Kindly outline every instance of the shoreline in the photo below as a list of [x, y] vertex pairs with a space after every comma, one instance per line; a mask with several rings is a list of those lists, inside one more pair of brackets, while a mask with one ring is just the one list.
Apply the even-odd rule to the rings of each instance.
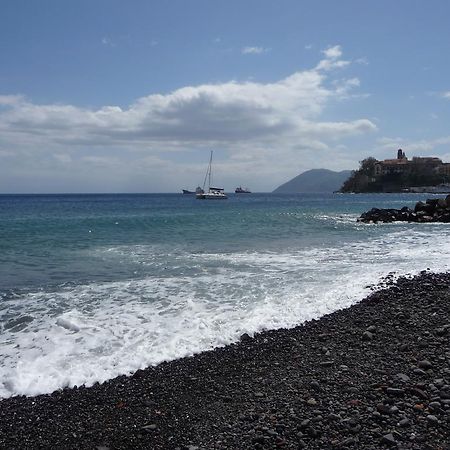
[[421, 273], [417, 276], [389, 282], [355, 305], [293, 328], [266, 331], [251, 337], [244, 335], [238, 343], [137, 371], [132, 377], [122, 376], [88, 388], [80, 387], [32, 397], [16, 397], [0, 400], [0, 448], [133, 449], [260, 449], [273, 448], [344, 449], [395, 448], [425, 450], [450, 450], [450, 274]]

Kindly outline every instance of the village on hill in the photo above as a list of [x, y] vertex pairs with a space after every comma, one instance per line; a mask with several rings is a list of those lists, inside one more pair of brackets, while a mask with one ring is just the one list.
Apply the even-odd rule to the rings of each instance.
[[350, 176], [344, 183], [339, 192], [421, 192], [444, 193], [450, 192], [450, 163], [446, 163], [437, 157], [427, 157], [415, 156], [409, 159], [403, 150], [400, 148], [397, 152], [397, 158], [380, 161], [372, 157], [367, 158], [360, 162], [360, 168], [352, 172]]

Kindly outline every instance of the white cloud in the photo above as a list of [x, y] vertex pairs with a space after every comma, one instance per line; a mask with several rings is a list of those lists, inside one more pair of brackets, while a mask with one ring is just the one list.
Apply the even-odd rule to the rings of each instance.
[[447, 91], [443, 93], [442, 96], [442, 97], [446, 99], [450, 99], [450, 91]]
[[[222, 149], [229, 161], [218, 162], [224, 176], [231, 180], [240, 174], [253, 174], [255, 183], [281, 182], [301, 169], [338, 164], [333, 158], [333, 148], [342, 144], [341, 140], [375, 131], [377, 126], [366, 118], [334, 121], [320, 119], [329, 105], [350, 98], [361, 82], [355, 77], [333, 80], [333, 70], [351, 64], [341, 59], [342, 51], [338, 45], [324, 51], [324, 57], [313, 69], [296, 72], [282, 79], [269, 83], [229, 81], [224, 83], [182, 87], [168, 94], [153, 94], [139, 98], [127, 108], [109, 105], [96, 109], [83, 108], [65, 104], [36, 104], [20, 96], [0, 95], [0, 152], [14, 152], [17, 156], [16, 165], [8, 168], [23, 172], [28, 167], [30, 171], [58, 170], [61, 176], [64, 169], [71, 178], [87, 164], [97, 173], [96, 180], [136, 180], [139, 173], [148, 183], [149, 173], [163, 190], [186, 177], [200, 176], [204, 165], [177, 163], [175, 157], [167, 158], [167, 152], [205, 151], [211, 148]], [[144, 158], [150, 158], [154, 172], [147, 166], [143, 175]]]
[[335, 46], [331, 47], [321, 52], [325, 55], [325, 58], [320, 61], [316, 67], [317, 70], [323, 70], [327, 71], [348, 66], [351, 62], [339, 59], [342, 55], [342, 50], [340, 45]]
[[326, 59], [335, 60], [341, 57], [342, 55], [342, 50], [340, 45], [335, 45], [337, 46], [330, 47], [322, 51], [323, 54], [325, 55]]
[[260, 54], [268, 52], [269, 50], [268, 48], [253, 46], [247, 46], [243, 48], [242, 47], [241, 53], [244, 54]]

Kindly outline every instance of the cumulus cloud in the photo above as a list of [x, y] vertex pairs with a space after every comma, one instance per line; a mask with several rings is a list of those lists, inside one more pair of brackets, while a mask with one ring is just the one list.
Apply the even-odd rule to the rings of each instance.
[[[187, 172], [187, 166], [171, 162], [163, 156], [169, 152], [190, 151], [197, 149], [221, 148], [228, 156], [230, 161], [219, 163], [230, 176], [256, 166], [260, 168], [260, 174], [277, 172], [282, 182], [294, 162], [301, 160], [305, 165], [310, 161], [327, 166], [334, 147], [339, 140], [376, 131], [376, 125], [366, 118], [335, 122], [321, 120], [322, 114], [331, 103], [348, 99], [360, 83], [356, 77], [333, 79], [332, 71], [348, 66], [351, 62], [342, 60], [342, 50], [339, 45], [323, 50], [324, 57], [314, 68], [296, 72], [282, 79], [269, 83], [229, 81], [225, 83], [183, 87], [167, 94], [156, 93], [141, 97], [127, 107], [108, 105], [93, 109], [64, 104], [36, 104], [22, 96], [10, 95], [0, 96], [0, 150], [19, 154], [31, 164], [56, 164], [60, 167], [79, 167], [85, 163], [114, 172], [117, 179], [128, 170], [130, 174], [140, 172], [143, 159], [152, 154], [153, 162], [158, 161], [158, 171], [164, 170], [175, 177]], [[236, 164], [236, 155], [245, 154], [247, 162]], [[107, 159], [115, 164], [106, 164]]]
[[242, 54], [261, 54], [269, 51], [269, 49], [267, 48], [255, 46], [245, 46], [241, 51]]

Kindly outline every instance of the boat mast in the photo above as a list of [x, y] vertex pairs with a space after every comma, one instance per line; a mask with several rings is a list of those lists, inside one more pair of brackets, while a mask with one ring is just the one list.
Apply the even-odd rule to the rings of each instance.
[[208, 191], [211, 186], [211, 171], [212, 159], [213, 151], [211, 150], [210, 158], [208, 167], [205, 177], [203, 185], [203, 190], [205, 190], [206, 181], [208, 178]]
[[211, 188], [211, 172], [212, 158], [213, 152], [212, 149], [210, 154], [209, 169], [209, 184], [208, 189]]

